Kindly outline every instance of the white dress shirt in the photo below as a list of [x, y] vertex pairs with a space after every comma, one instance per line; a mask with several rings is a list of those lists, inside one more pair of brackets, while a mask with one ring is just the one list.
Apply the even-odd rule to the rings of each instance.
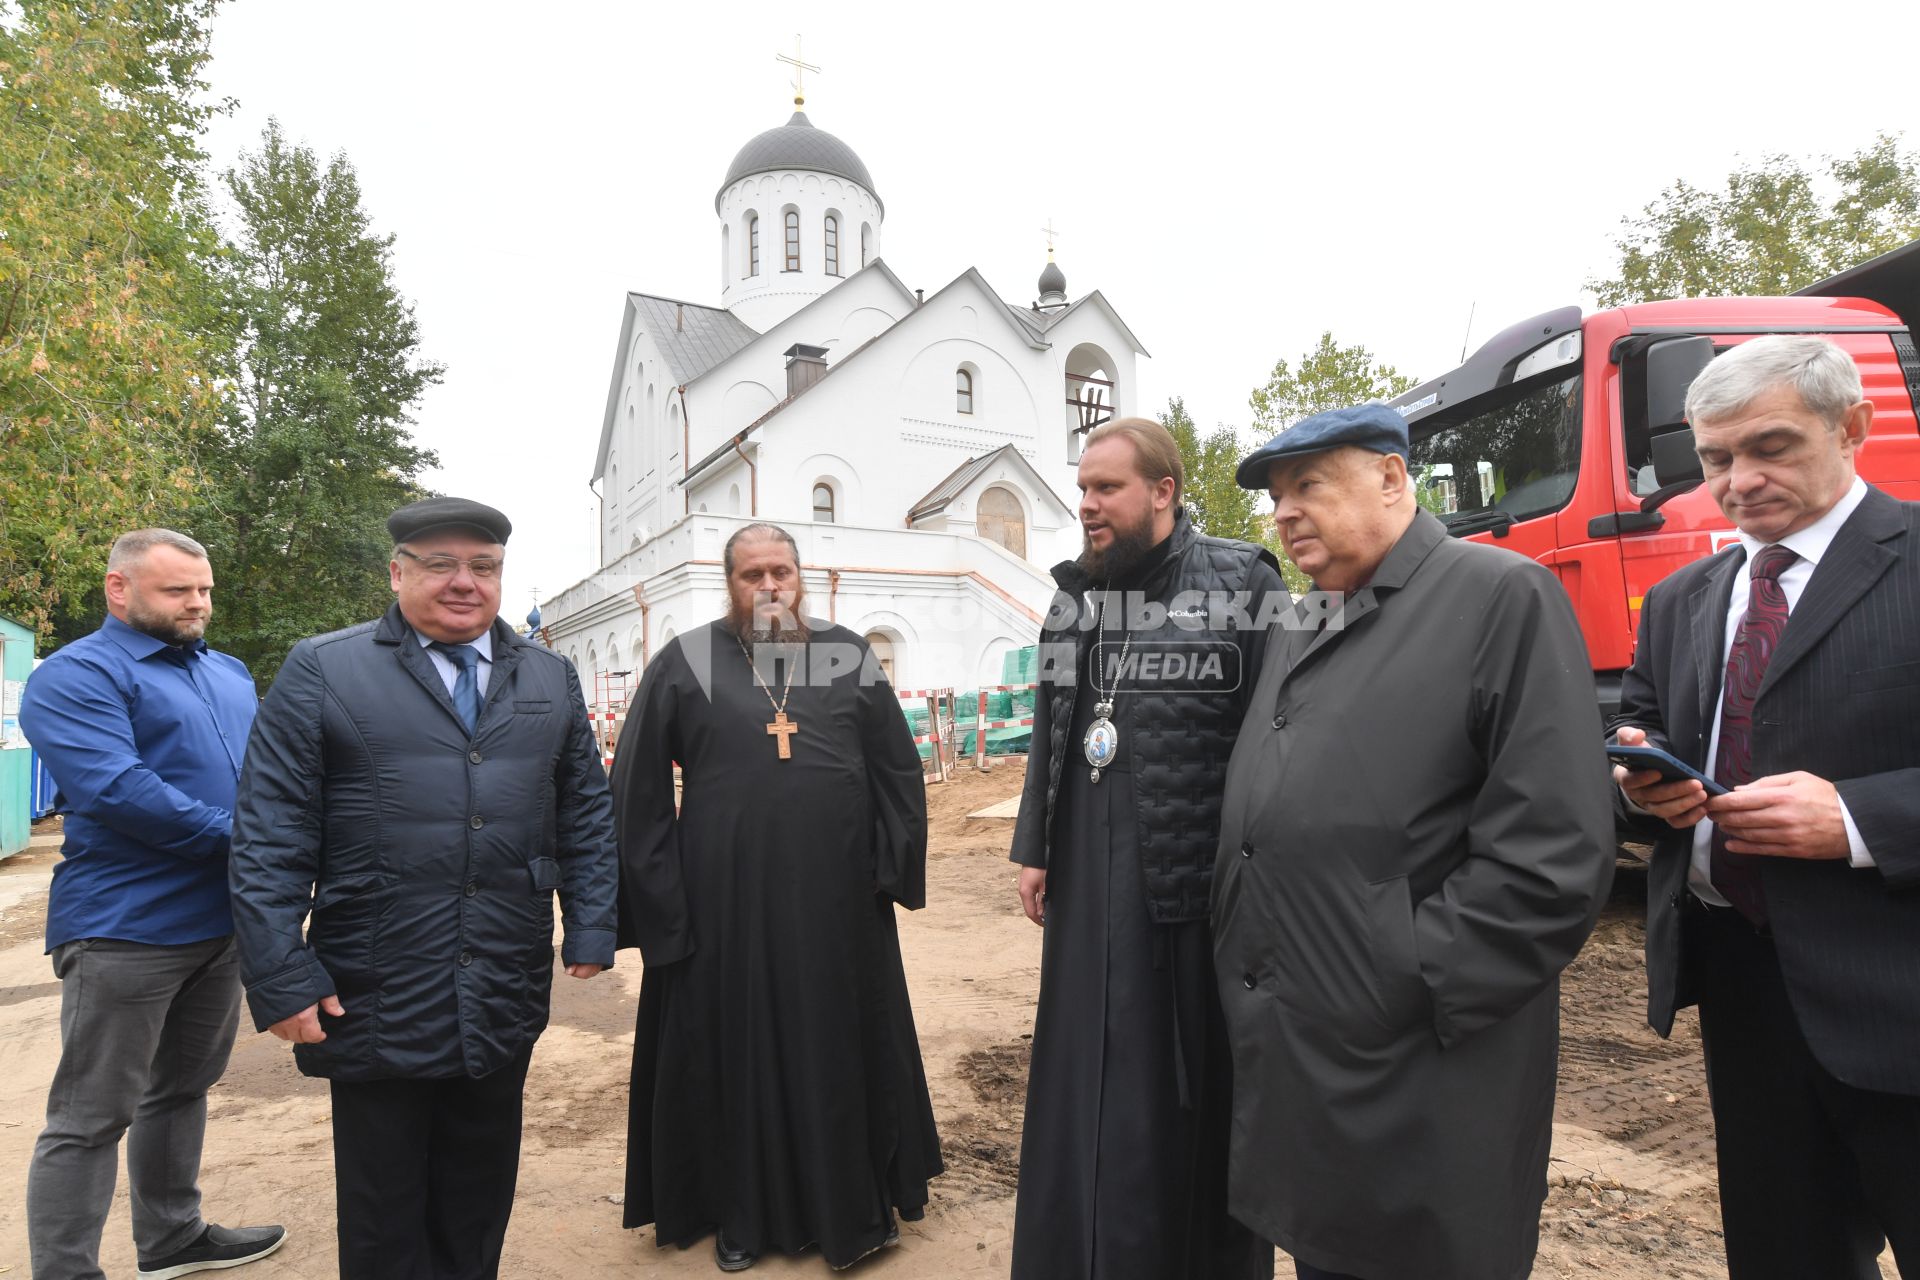
[[[475, 668], [477, 686], [480, 697], [484, 700], [488, 689], [492, 654], [492, 637], [490, 630], [467, 643], [479, 653], [480, 659]], [[453, 693], [460, 668], [448, 657], [432, 648], [433, 641], [415, 631], [416, 638], [439, 673], [449, 694]]]
[[[1778, 541], [1799, 556], [1778, 578], [1790, 615], [1839, 530], [1867, 496], [1867, 485], [1856, 476], [1850, 488], [1834, 506], [1816, 522]], [[1747, 556], [1735, 573], [1723, 634], [1721, 665], [1723, 676], [1736, 633], [1748, 607], [1750, 592], [1750, 564], [1765, 544], [1743, 532], [1738, 536]], [[1689, 885], [1694, 893], [1704, 901], [1717, 906], [1731, 905], [1712, 885], [1710, 876], [1712, 821], [1707, 818], [1694, 827]], [[1846, 831], [1852, 865], [1867, 868], [1875, 864], [1843, 800], [1840, 809]], [[1716, 702], [1704, 770], [1710, 774], [1717, 759], [1724, 693]]]

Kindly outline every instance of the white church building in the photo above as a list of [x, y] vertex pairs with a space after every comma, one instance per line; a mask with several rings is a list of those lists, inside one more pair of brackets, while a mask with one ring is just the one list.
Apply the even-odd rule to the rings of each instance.
[[1134, 358], [1147, 352], [1098, 290], [1070, 300], [1063, 272], [1049, 260], [1033, 301], [1007, 302], [972, 268], [927, 297], [905, 287], [881, 258], [886, 206], [860, 156], [797, 109], [790, 120], [753, 138], [736, 154], [715, 196], [720, 282], [718, 307], [636, 292], [626, 296], [592, 474], [601, 501], [599, 568], [541, 606], [542, 635], [576, 664], [591, 701], [600, 702], [672, 638], [725, 612], [722, 545], [740, 525], [759, 519], [783, 525], [798, 541], [812, 613], [866, 635], [901, 689], [999, 684], [1004, 653], [1033, 643], [1053, 588], [1048, 568], [1079, 553], [1075, 469], [1085, 432], [1102, 421], [1138, 412]]

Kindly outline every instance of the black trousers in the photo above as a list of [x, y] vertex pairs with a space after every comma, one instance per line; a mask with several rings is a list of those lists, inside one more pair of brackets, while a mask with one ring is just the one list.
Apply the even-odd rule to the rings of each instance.
[[331, 1083], [339, 1236], [341, 1280], [495, 1280], [516, 1187], [522, 1128], [522, 1096], [532, 1045], [506, 1066], [487, 1077]]
[[1703, 1038], [1716, 1141], [1729, 1277], [1737, 1280], [1878, 1280], [1877, 1253], [1889, 1242], [1903, 1277], [1920, 1277], [1920, 1098], [1861, 1090], [1836, 1080], [1816, 1062], [1790, 1005], [1774, 944], [1733, 911], [1694, 906], [1686, 923], [1690, 956], [1698, 974]]

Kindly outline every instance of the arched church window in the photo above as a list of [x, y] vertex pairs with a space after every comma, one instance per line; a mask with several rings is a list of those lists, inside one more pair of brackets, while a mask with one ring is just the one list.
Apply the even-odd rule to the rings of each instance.
[[838, 218], [830, 214], [824, 218], [824, 261], [826, 274], [833, 276], [840, 276], [839, 259], [839, 225]]
[[729, 279], [732, 268], [730, 230], [730, 225], [722, 225], [722, 271], [723, 287]]
[[757, 214], [749, 214], [747, 221], [748, 245], [749, 247], [747, 276], [755, 276], [759, 275], [760, 254], [759, 219]]
[[1026, 528], [1024, 511], [1017, 497], [1006, 488], [996, 485], [983, 491], [977, 506], [977, 531], [982, 538], [996, 543], [1015, 555], [1024, 559], [1026, 555]]
[[801, 271], [800, 228], [800, 218], [798, 212], [790, 209], [786, 211], [784, 218], [785, 230], [785, 271], [796, 272]]
[[872, 244], [872, 233], [870, 224], [863, 223], [861, 228], [860, 241], [861, 265], [863, 269], [870, 264]]
[[813, 489], [813, 520], [818, 523], [834, 523], [836, 519], [835, 496], [832, 487], [824, 482], [816, 484]]
[[964, 367], [956, 370], [956, 412], [969, 415], [974, 413], [974, 387], [973, 374]]

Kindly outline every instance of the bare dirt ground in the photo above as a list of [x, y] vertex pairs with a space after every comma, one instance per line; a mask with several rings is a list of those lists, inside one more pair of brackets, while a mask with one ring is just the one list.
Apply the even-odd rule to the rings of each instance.
[[[1029, 1039], [1038, 976], [1040, 933], [1020, 915], [1006, 852], [1012, 824], [964, 816], [1019, 792], [1024, 762], [1007, 758], [985, 776], [963, 768], [952, 782], [928, 788], [934, 829], [927, 911], [901, 915], [902, 944], [949, 1173], [937, 1181], [925, 1221], [903, 1225], [903, 1244], [862, 1264], [851, 1274], [912, 1280], [1006, 1277]], [[1685, 1017], [1668, 1043], [1646, 1029], [1640, 952], [1644, 878], [1624, 868], [1613, 904], [1565, 981], [1561, 1078], [1550, 1189], [1535, 1276], [1627, 1280], [1724, 1277], [1708, 1115], [1696, 1022]], [[586, 1276], [715, 1276], [710, 1248], [657, 1249], [650, 1231], [620, 1228], [627, 1079], [640, 964], [628, 951], [615, 971], [586, 983], [557, 978], [553, 1023], [536, 1053], [527, 1091], [524, 1163], [502, 1274], [515, 1280], [566, 1280]], [[316, 1280], [337, 1275], [326, 1085], [296, 1073], [287, 1047], [244, 1022], [229, 1072], [212, 1094], [202, 1184], [209, 1216], [229, 1224], [283, 1222], [293, 1234], [281, 1253], [244, 1271], [250, 1280]], [[59, 990], [41, 947], [46, 888], [57, 853], [44, 848], [0, 862], [0, 1277], [28, 1275], [23, 1203], [26, 1169], [58, 1051]], [[102, 1265], [115, 1280], [134, 1274], [123, 1177], [106, 1233]], [[817, 1255], [764, 1259], [751, 1274], [824, 1278], [832, 1274]], [[1283, 1254], [1277, 1274], [1293, 1275]]]

